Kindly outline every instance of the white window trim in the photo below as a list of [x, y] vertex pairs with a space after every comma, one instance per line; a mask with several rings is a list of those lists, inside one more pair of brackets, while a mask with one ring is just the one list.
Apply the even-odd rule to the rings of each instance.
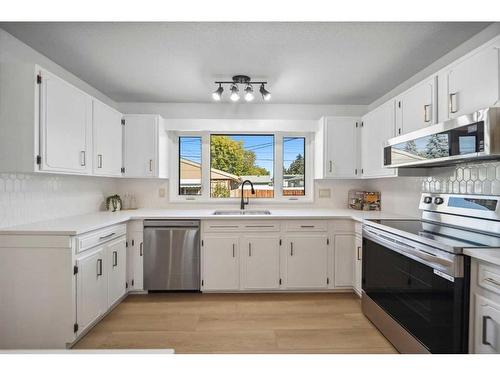
[[[250, 198], [251, 203], [257, 205], [264, 205], [284, 203], [288, 204], [310, 202], [314, 202], [314, 150], [313, 148], [314, 132], [284, 132], [280, 131], [270, 132], [234, 131], [236, 132], [220, 131], [187, 131], [185, 132], [177, 131], [170, 132], [171, 142], [170, 164], [169, 197], [170, 201], [178, 203], [180, 202], [191, 203], [195, 202], [204, 203], [229, 204], [238, 204], [241, 198], [210, 198], [210, 135], [220, 134], [223, 135], [267, 135], [274, 135], [275, 144], [274, 151], [274, 198]], [[188, 137], [201, 137], [202, 141], [202, 161], [201, 165], [202, 171], [202, 188], [201, 195], [193, 196], [179, 195], [179, 137], [183, 136]], [[305, 195], [289, 197], [282, 194], [283, 144], [283, 137], [305, 137]]]

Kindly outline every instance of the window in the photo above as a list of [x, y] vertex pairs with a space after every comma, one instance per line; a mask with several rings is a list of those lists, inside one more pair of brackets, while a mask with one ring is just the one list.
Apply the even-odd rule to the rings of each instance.
[[305, 196], [305, 137], [284, 137], [282, 149], [283, 149], [283, 196]]
[[245, 184], [243, 193], [244, 197], [267, 198], [274, 198], [274, 135], [232, 135], [210, 135], [210, 197], [215, 198], [241, 198], [241, 185], [245, 180], [249, 180], [253, 183], [255, 194], [251, 194], [251, 184]]
[[200, 137], [183, 136], [179, 138], [179, 195], [201, 195], [202, 191], [202, 166], [201, 162], [202, 148], [202, 138]]

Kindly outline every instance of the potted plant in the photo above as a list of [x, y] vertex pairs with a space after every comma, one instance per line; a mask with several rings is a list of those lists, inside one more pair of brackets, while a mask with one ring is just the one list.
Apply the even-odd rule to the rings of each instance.
[[122, 206], [122, 202], [120, 196], [117, 194], [113, 195], [106, 198], [106, 208], [108, 211], [115, 212], [121, 210]]

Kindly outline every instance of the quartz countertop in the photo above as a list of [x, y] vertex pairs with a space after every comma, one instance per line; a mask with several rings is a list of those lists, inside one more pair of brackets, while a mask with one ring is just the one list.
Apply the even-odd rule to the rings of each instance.
[[175, 219], [246, 220], [300, 219], [352, 219], [360, 222], [366, 219], [388, 219], [409, 218], [404, 216], [382, 211], [360, 211], [349, 209], [319, 209], [315, 208], [285, 209], [271, 209], [271, 215], [213, 215], [215, 209], [154, 209], [143, 208], [135, 210], [125, 210], [117, 212], [99, 212], [82, 215], [66, 217], [16, 226], [0, 228], [0, 235], [78, 235], [108, 226], [126, 222], [130, 220], [145, 219]]
[[500, 248], [472, 248], [470, 249], [464, 249], [464, 254], [481, 261], [485, 261], [500, 266]]

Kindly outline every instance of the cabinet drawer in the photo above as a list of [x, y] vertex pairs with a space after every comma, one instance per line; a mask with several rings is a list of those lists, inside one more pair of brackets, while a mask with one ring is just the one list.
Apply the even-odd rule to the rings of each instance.
[[76, 252], [79, 253], [85, 250], [98, 245], [126, 234], [126, 224], [117, 225], [108, 227], [82, 235], [77, 237], [76, 246]]
[[285, 223], [286, 227], [286, 231], [291, 232], [322, 232], [327, 231], [328, 227], [328, 222], [325, 220], [295, 220], [293, 221], [288, 221]]
[[[332, 228], [334, 232], [346, 232], [351, 233], [358, 230], [358, 228], [355, 224], [354, 220], [334, 220], [332, 223]], [[356, 223], [359, 224], [359, 229], [359, 233], [361, 233], [361, 223]]]
[[221, 220], [219, 221], [202, 222], [202, 225], [204, 232], [229, 232], [240, 231], [241, 229], [241, 224], [238, 220], [228, 221]]
[[211, 232], [254, 232], [275, 232], [280, 231], [280, 221], [251, 221], [217, 221], [207, 222], [203, 224], [204, 232], [210, 233]]
[[485, 289], [486, 289], [495, 293], [500, 294], [500, 267], [497, 267], [480, 263], [478, 266], [478, 285]]

